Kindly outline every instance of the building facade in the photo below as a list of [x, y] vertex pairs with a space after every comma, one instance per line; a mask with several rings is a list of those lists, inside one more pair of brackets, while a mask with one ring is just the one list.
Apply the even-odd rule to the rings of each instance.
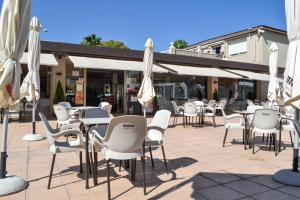
[[[288, 45], [288, 41], [286, 31], [281, 30], [266, 26], [258, 26], [256, 27], [247, 29], [199, 42], [184, 49], [175, 49], [172, 45], [169, 49], [169, 53], [174, 54], [192, 56], [215, 59], [219, 59], [233, 61], [256, 64], [269, 65], [269, 48], [273, 42], [277, 44], [278, 48], [278, 57], [279, 77], [282, 78], [283, 71], [285, 67]], [[262, 100], [266, 99], [266, 93], [268, 85], [268, 81], [264, 81], [257, 79], [248, 79], [242, 80], [238, 83], [234, 80], [230, 81], [214, 77], [216, 83], [218, 81], [218, 89], [221, 97], [230, 98], [230, 87], [232, 88], [236, 87], [236, 83], [239, 87], [240, 99], [244, 99], [253, 95], [249, 94], [249, 90], [250, 90], [256, 93], [255, 98]]]

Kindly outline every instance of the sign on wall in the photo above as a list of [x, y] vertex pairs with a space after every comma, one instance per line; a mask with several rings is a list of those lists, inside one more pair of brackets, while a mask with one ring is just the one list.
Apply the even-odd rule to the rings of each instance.
[[77, 80], [76, 82], [76, 86], [75, 101], [75, 105], [83, 105], [84, 103], [84, 98], [83, 83], [84, 85], [83, 80]]

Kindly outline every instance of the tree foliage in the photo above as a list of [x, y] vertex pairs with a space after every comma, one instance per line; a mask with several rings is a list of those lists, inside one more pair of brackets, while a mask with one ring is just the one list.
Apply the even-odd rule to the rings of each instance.
[[81, 42], [82, 45], [87, 45], [92, 46], [101, 45], [102, 38], [101, 37], [97, 37], [96, 34], [91, 34], [91, 35], [84, 37], [82, 41]]
[[213, 93], [213, 99], [217, 101], [218, 102], [220, 98], [219, 94], [216, 88]]
[[176, 42], [175, 40], [173, 44], [175, 48], [180, 49], [186, 48], [188, 46], [188, 42], [182, 39], [177, 39]]
[[65, 99], [64, 93], [61, 82], [60, 83], [59, 79], [56, 87], [55, 95], [53, 100], [53, 104], [58, 104], [60, 102], [64, 101]]
[[128, 46], [124, 44], [125, 43], [121, 41], [111, 40], [103, 41], [101, 37], [97, 37], [97, 35], [95, 34], [91, 34], [91, 35], [84, 37], [81, 42], [82, 45], [96, 46], [100, 46], [113, 48], [128, 49]]
[[101, 45], [100, 46], [115, 48], [126, 49], [128, 49], [128, 46], [123, 43], [122, 41], [109, 40], [101, 42]]

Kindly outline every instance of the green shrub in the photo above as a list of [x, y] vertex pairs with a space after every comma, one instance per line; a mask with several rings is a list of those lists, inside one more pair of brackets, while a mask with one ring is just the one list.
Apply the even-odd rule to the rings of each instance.
[[215, 89], [213, 95], [213, 99], [217, 101], [218, 102], [220, 98], [219, 95], [218, 91]]
[[56, 88], [55, 95], [53, 100], [53, 104], [56, 104], [60, 102], [65, 101], [65, 98], [63, 89], [60, 81], [58, 81]]

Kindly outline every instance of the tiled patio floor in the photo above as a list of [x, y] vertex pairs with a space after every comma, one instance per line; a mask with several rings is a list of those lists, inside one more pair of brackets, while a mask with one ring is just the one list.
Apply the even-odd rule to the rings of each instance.
[[[147, 152], [146, 171], [147, 196], [143, 195], [141, 180], [141, 162], [137, 163], [137, 179], [135, 185], [130, 181], [127, 171], [123, 169], [120, 173], [117, 167], [112, 164], [111, 171], [112, 179], [111, 183], [112, 199], [208, 199], [212, 200], [257, 199], [287, 200], [300, 199], [300, 188], [284, 186], [272, 180], [272, 175], [280, 169], [291, 168], [292, 152], [288, 133], [284, 133], [283, 140], [285, 149], [275, 158], [274, 152], [262, 147], [254, 156], [250, 150], [245, 150], [240, 142], [242, 137], [241, 130], [230, 130], [228, 136], [226, 147], [222, 147], [224, 132], [223, 122], [220, 116], [217, 120], [218, 127], [207, 126], [203, 128], [172, 126], [166, 131], [165, 140], [165, 147], [170, 173], [166, 175], [160, 149], [154, 149], [153, 154], [155, 161], [155, 169], [151, 169], [151, 163]], [[79, 175], [79, 159], [76, 153], [61, 154], [57, 155], [51, 189], [47, 191], [47, 183], [51, 160], [51, 157], [47, 140], [33, 143], [27, 143], [22, 140], [23, 135], [31, 131], [31, 123], [22, 124], [12, 123], [9, 127], [9, 145], [8, 172], [23, 177], [29, 182], [29, 186], [25, 191], [12, 195], [0, 198], [1, 199], [29, 199], [40, 200], [53, 199], [57, 200], [62, 199], [107, 199], [106, 173], [103, 156], [99, 154], [98, 180], [99, 186], [93, 186], [92, 178], [90, 180], [91, 189], [85, 190], [84, 173]], [[45, 133], [39, 121], [36, 129], [41, 133]]]

